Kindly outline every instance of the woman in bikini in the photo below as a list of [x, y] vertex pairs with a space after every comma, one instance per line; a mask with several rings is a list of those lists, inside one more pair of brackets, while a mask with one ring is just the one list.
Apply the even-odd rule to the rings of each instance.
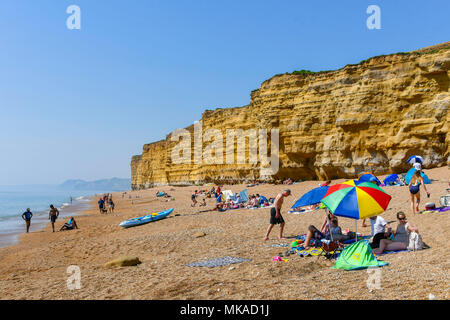
[[[421, 171], [417, 169], [414, 173], [408, 186], [409, 188], [411, 204], [411, 208], [414, 215], [415, 215], [416, 211], [419, 212], [420, 194], [420, 185], [422, 184], [429, 198], [430, 194], [427, 189], [425, 185], [423, 177], [421, 175]], [[416, 199], [416, 206], [414, 203], [414, 199]]]

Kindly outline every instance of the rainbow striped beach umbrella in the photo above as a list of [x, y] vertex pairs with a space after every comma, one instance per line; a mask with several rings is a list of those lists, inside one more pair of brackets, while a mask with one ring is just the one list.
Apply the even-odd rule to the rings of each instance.
[[391, 199], [391, 197], [379, 187], [371, 182], [355, 183], [350, 180], [348, 182], [331, 186], [321, 201], [334, 215], [344, 217], [355, 219], [362, 219], [377, 215], [385, 211]]

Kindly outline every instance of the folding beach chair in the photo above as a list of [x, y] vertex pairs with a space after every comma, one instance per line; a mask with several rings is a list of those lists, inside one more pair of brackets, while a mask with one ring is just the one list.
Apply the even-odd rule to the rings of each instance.
[[343, 245], [338, 241], [332, 241], [326, 240], [328, 241], [323, 241], [321, 242], [321, 246], [320, 248], [322, 249], [316, 261], [317, 262], [321, 256], [325, 256], [328, 259], [334, 259], [341, 253], [343, 249]]

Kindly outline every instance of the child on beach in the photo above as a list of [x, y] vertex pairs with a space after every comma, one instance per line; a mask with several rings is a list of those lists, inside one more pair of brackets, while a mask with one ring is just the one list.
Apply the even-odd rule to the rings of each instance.
[[281, 215], [281, 209], [283, 204], [284, 198], [290, 196], [291, 192], [288, 188], [281, 193], [276, 196], [274, 203], [274, 207], [271, 208], [270, 215], [270, 224], [267, 230], [264, 240], [265, 241], [269, 239], [269, 235], [275, 224], [280, 224], [280, 233], [279, 238], [280, 240], [285, 239], [287, 239], [283, 237], [283, 230], [285, 225], [285, 221]]
[[30, 223], [31, 223], [31, 219], [33, 215], [29, 208], [28, 208], [25, 210], [27, 211], [22, 214], [22, 219], [25, 220], [26, 224], [26, 232], [29, 233]]
[[198, 206], [206, 206], [207, 205], [206, 202], [205, 198], [203, 198], [203, 202]]
[[52, 205], [50, 205], [49, 218], [51, 220], [52, 228], [53, 232], [55, 232], [54, 224], [59, 215], [59, 210]]
[[114, 211], [115, 204], [114, 203], [112, 199], [113, 198], [110, 198], [108, 204], [109, 213], [113, 213]]

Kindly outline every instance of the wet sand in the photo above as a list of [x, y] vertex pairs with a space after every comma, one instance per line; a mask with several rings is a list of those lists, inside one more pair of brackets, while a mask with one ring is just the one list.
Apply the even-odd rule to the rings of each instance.
[[[76, 219], [80, 229], [53, 233], [49, 224], [42, 230], [22, 235], [17, 245], [0, 249], [0, 299], [247, 299], [428, 299], [430, 292], [438, 299], [448, 299], [450, 258], [447, 242], [450, 224], [450, 212], [411, 215], [408, 187], [389, 187], [383, 188], [393, 197], [383, 217], [396, 228], [395, 213], [401, 210], [405, 212], [409, 221], [419, 228], [424, 241], [431, 249], [386, 255], [379, 258], [390, 263], [381, 269], [381, 289], [369, 290], [367, 283], [369, 276], [368, 270], [348, 271], [330, 269], [333, 263], [325, 258], [290, 256], [288, 262], [273, 262], [272, 258], [288, 249], [269, 246], [275, 244], [292, 242], [294, 237], [305, 232], [310, 224], [320, 227], [326, 214], [321, 210], [295, 215], [286, 212], [302, 194], [319, 185], [319, 181], [307, 181], [289, 186], [293, 195], [286, 199], [282, 212], [286, 222], [285, 235], [290, 239], [278, 240], [279, 227], [275, 226], [268, 241], [263, 240], [269, 221], [269, 209], [240, 209], [223, 212], [201, 212], [205, 207], [191, 207], [190, 197], [195, 189], [208, 189], [212, 187], [163, 187], [130, 192], [122, 199], [121, 193], [113, 194], [116, 205], [115, 214], [99, 214], [95, 198], [92, 209], [80, 213]], [[439, 203], [439, 199], [449, 187], [450, 171], [448, 167], [424, 170], [434, 182], [427, 186], [432, 195], [428, 200], [422, 188], [421, 210], [426, 202]], [[117, 225], [126, 219], [164, 210], [170, 208], [176, 208], [170, 217], [128, 230]], [[231, 256], [252, 259], [248, 262], [215, 268], [187, 267], [185, 264], [225, 256]], [[143, 263], [135, 267], [105, 268], [104, 263], [122, 256], [137, 256]], [[67, 286], [67, 268], [72, 265], [80, 266], [81, 274], [81, 290], [69, 290]], [[270, 198], [287, 187], [283, 185], [261, 185], [247, 188], [249, 194], [258, 193]], [[354, 220], [339, 217], [339, 223], [343, 229], [356, 229]], [[176, 201], [166, 202], [154, 194], [158, 191], [167, 191]], [[243, 184], [223, 187], [238, 192], [244, 189]], [[363, 228], [358, 220], [358, 231], [370, 235], [370, 227]], [[207, 199], [207, 209], [214, 207], [215, 199]], [[195, 238], [196, 232], [205, 232], [205, 237]], [[65, 220], [58, 220], [55, 226], [59, 229]], [[333, 182], [346, 181], [342, 179]]]

